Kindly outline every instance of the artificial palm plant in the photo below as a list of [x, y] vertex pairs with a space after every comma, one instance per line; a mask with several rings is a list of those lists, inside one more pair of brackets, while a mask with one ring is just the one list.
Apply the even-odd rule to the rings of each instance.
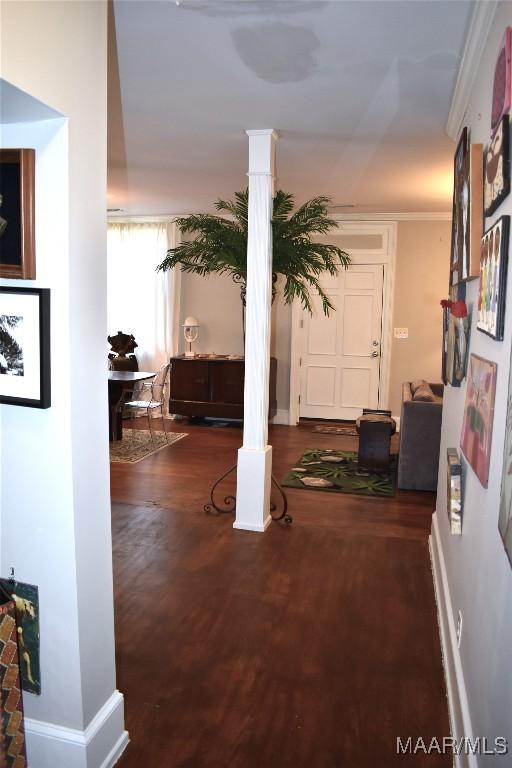
[[[350, 256], [337, 246], [313, 241], [312, 236], [325, 234], [337, 226], [336, 221], [328, 216], [329, 197], [319, 196], [309, 200], [292, 213], [294, 206], [293, 194], [277, 190], [273, 202], [272, 230], [273, 272], [273, 299], [275, 295], [275, 284], [279, 274], [284, 275], [284, 300], [290, 304], [295, 297], [299, 298], [304, 309], [312, 312], [310, 290], [317, 291], [321, 297], [324, 313], [328, 315], [333, 306], [318, 280], [325, 270], [332, 275], [336, 274], [339, 268], [347, 268], [350, 263]], [[224, 215], [198, 214], [176, 219], [176, 223], [182, 234], [196, 234], [194, 239], [169, 250], [166, 257], [159, 266], [158, 270], [168, 270], [180, 264], [182, 270], [206, 276], [214, 272], [231, 275], [235, 282], [241, 283], [242, 300], [245, 304], [245, 285], [247, 262], [248, 216], [249, 191], [235, 193], [235, 201], [218, 200], [215, 204], [216, 209]]]

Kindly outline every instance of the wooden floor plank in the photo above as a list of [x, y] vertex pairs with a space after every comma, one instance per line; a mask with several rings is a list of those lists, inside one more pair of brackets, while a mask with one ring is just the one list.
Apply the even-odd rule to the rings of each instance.
[[[123, 768], [254, 768], [386, 768], [390, 766], [449, 766], [448, 756], [397, 756], [396, 738], [449, 736], [448, 716], [428, 547], [428, 536], [435, 499], [434, 495], [399, 491], [394, 499], [379, 499], [288, 489], [293, 525], [287, 529], [274, 524], [264, 535], [232, 530], [232, 516], [207, 516], [203, 511], [212, 481], [235, 460], [242, 436], [238, 429], [178, 424], [172, 429], [189, 432], [189, 437], [133, 466], [111, 464], [118, 686], [126, 698], [126, 719], [131, 742], [119, 765]], [[356, 438], [312, 433], [304, 428], [272, 427], [269, 440], [274, 447], [274, 472], [279, 479], [308, 447], [356, 448]]]

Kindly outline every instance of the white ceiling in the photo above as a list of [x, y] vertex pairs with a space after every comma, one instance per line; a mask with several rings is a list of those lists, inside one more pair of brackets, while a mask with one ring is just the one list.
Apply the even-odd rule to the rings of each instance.
[[453, 144], [444, 132], [465, 35], [474, 3], [466, 0], [352, 0], [243, 0], [158, 0], [114, 0], [115, 35], [111, 35], [109, 76], [109, 206], [129, 214], [150, 215], [212, 210], [212, 202], [246, 186], [247, 140], [243, 129], [272, 128], [278, 130], [277, 162], [278, 186], [296, 194], [297, 202], [318, 194], [329, 194], [337, 204], [353, 204], [358, 212], [433, 212], [450, 210]]

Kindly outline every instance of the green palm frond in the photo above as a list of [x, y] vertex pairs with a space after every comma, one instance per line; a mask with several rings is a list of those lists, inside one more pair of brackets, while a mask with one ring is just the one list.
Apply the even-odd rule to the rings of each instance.
[[[273, 252], [273, 272], [284, 276], [284, 301], [289, 304], [297, 297], [304, 309], [312, 312], [311, 293], [319, 294], [324, 313], [328, 314], [334, 307], [321, 286], [320, 279], [323, 273], [336, 274], [340, 268], [347, 268], [350, 263], [350, 256], [337, 246], [314, 241], [312, 237], [326, 234], [337, 226], [337, 222], [328, 216], [329, 197], [318, 196], [306, 202], [294, 212], [294, 196], [279, 189], [273, 200], [272, 232]], [[230, 217], [208, 214], [197, 214], [177, 219], [175, 223], [182, 234], [195, 235], [195, 238], [169, 250], [158, 269], [165, 271], [180, 264], [182, 271], [204, 275], [215, 273], [245, 276], [247, 265], [247, 245], [249, 193], [247, 189], [236, 193], [233, 201], [218, 200], [215, 204], [216, 210]]]

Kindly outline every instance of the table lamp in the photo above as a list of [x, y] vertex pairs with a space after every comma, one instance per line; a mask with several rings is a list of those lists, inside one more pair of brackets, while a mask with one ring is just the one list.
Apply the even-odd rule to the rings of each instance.
[[184, 337], [186, 341], [189, 345], [189, 350], [185, 351], [185, 357], [193, 357], [196, 355], [192, 350], [192, 343], [197, 340], [199, 333], [199, 324], [196, 318], [192, 316], [188, 316], [185, 320], [183, 324]]

